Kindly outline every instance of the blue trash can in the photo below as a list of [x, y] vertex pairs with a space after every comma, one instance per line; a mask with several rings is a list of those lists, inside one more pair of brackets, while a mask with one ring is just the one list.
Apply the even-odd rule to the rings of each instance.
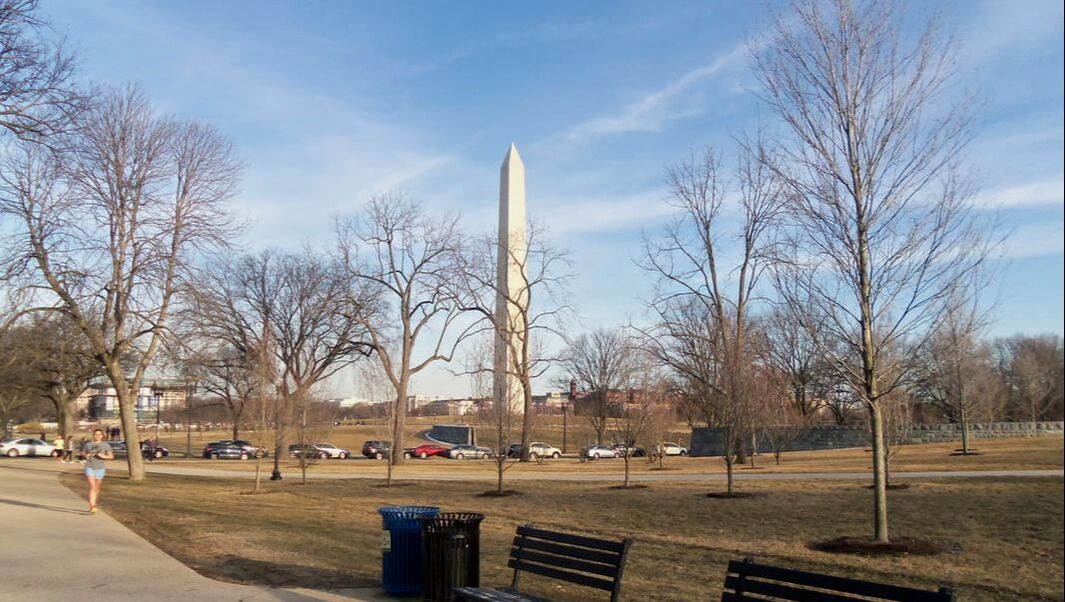
[[382, 544], [382, 586], [386, 593], [396, 596], [407, 596], [420, 595], [422, 591], [422, 526], [419, 518], [436, 516], [440, 511], [439, 507], [419, 506], [387, 506], [378, 509], [383, 519]]

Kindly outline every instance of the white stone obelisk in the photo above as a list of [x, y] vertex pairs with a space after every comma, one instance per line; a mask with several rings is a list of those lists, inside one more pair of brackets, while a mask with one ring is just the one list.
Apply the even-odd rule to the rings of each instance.
[[524, 165], [515, 146], [511, 143], [501, 167], [499, 206], [498, 252], [497, 269], [497, 294], [495, 316], [496, 330], [493, 397], [495, 402], [506, 404], [512, 413], [520, 413], [523, 409], [523, 394], [518, 374], [523, 343], [527, 336], [527, 320], [528, 290], [525, 268], [527, 256]]

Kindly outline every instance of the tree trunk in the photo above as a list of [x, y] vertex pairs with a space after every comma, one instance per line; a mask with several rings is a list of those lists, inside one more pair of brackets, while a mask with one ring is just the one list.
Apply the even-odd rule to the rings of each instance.
[[630, 482], [630, 459], [627, 450], [624, 457], [624, 487], [628, 489]]
[[883, 430], [883, 417], [879, 403], [871, 403], [869, 407], [873, 444], [874, 501], [874, 540], [878, 542], [889, 543], [888, 521], [886, 489], [887, 485], [886, 452]]
[[392, 445], [390, 457], [390, 462], [393, 466], [401, 464], [404, 460], [403, 455], [404, 435], [405, 431], [407, 394], [409, 382], [409, 376], [404, 372], [399, 381], [396, 391], [396, 398], [393, 403], [392, 414]]
[[72, 427], [71, 404], [72, 400], [63, 398], [52, 400], [56, 410], [59, 433], [65, 438], [70, 437], [73, 431]]
[[964, 401], [962, 402], [960, 410], [960, 418], [962, 430], [962, 451], [963, 455], [967, 455], [970, 453], [969, 432], [969, 422], [967, 410]]
[[261, 485], [261, 466], [262, 454], [257, 452], [256, 456], [256, 460], [254, 486], [254, 491], [256, 492], [260, 491]]
[[120, 407], [120, 418], [127, 445], [130, 451], [127, 455], [127, 462], [129, 473], [129, 480], [134, 481], [140, 481], [146, 478], [142, 454], [133, 452], [138, 447], [139, 435], [137, 428], [135, 402], [132, 398], [128, 387], [115, 388]]

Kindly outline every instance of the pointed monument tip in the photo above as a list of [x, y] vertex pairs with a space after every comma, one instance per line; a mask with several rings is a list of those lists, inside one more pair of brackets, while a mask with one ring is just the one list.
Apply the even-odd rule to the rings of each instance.
[[523, 163], [515, 143], [512, 142], [509, 147], [503, 162], [504, 166], [510, 163], [512, 156], [519, 163]]

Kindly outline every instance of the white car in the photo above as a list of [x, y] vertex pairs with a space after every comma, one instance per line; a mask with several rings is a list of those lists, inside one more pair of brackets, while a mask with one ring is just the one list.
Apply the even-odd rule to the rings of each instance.
[[56, 456], [56, 447], [46, 442], [36, 438], [24, 437], [10, 439], [0, 442], [0, 455], [11, 457], [26, 456]]
[[667, 456], [687, 456], [689, 452], [688, 449], [676, 443], [671, 442], [667, 442], [660, 447], [656, 446], [656, 450], [658, 453], [662, 453]]

